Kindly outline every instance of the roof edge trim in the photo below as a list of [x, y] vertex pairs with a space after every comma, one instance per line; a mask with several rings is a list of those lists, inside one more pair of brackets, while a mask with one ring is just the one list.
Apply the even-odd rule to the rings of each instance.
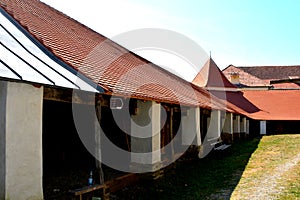
[[207, 87], [203, 87], [207, 90], [219, 91], [223, 91], [238, 92], [239, 91], [238, 88], [234, 88], [224, 87], [213, 87], [209, 86]]
[[102, 87], [95, 83], [93, 81], [83, 74], [81, 72], [77, 71], [66, 63], [61, 60], [58, 58], [50, 51], [35, 38], [22, 26], [9, 14], [1, 7], [0, 8], [0, 13], [6, 18], [19, 30], [32, 42], [44, 53], [51, 59], [59, 65], [63, 67], [70, 72], [77, 76], [99, 92], [103, 94], [105, 90]]

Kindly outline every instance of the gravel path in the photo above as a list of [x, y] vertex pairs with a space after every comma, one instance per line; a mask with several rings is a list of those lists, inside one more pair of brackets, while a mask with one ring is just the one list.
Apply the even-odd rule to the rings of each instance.
[[[238, 193], [243, 195], [245, 197], [241, 197], [241, 198], [237, 195], [233, 195], [234, 197], [230, 199], [241, 199], [262, 200], [270, 200], [277, 199], [280, 194], [282, 193], [285, 188], [282, 186], [277, 184], [280, 179], [281, 179], [283, 175], [295, 166], [300, 162], [300, 154], [297, 155], [297, 156], [283, 164], [275, 168], [274, 173], [270, 174], [266, 174], [262, 176], [255, 180], [255, 183], [253, 183], [253, 187], [243, 187], [243, 183], [239, 183], [239, 189]], [[223, 199], [228, 199], [226, 198], [220, 198]]]

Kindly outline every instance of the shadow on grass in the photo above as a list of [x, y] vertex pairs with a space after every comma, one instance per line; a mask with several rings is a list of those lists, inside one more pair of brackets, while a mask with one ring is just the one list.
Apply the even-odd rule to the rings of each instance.
[[231, 194], [234, 190], [239, 181], [246, 166], [252, 154], [257, 148], [260, 138], [254, 138], [254, 139], [242, 141], [233, 144], [230, 148], [220, 152], [213, 151], [206, 157], [202, 159], [190, 159], [188, 156], [181, 159], [167, 169], [165, 169], [165, 175], [161, 178], [153, 182], [146, 181], [142, 181], [137, 185], [131, 187], [125, 188], [121, 191], [112, 195], [111, 199], [159, 199], [230, 199]]

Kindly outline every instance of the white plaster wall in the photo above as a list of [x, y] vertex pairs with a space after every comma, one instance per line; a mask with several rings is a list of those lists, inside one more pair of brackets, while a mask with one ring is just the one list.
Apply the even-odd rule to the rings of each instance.
[[5, 129], [6, 127], [5, 135], [6, 139], [5, 156], [5, 199], [14, 200], [18, 200], [22, 199], [27, 200], [43, 199], [42, 182], [42, 114], [43, 92], [43, 87], [37, 88], [29, 84], [7, 82], [6, 106], [4, 112], [2, 112], [5, 116]]
[[200, 108], [194, 108], [192, 107], [188, 109], [187, 114], [186, 116], [182, 116], [182, 141], [183, 145], [191, 145], [195, 140], [195, 145], [201, 146], [200, 125]]
[[1, 81], [0, 82], [0, 200], [5, 199], [5, 181], [6, 163], [5, 165], [6, 159], [5, 142], [6, 138], [5, 136], [6, 128], [5, 124], [6, 120], [6, 114], [5, 116], [6, 110], [6, 102], [7, 86], [7, 82]]

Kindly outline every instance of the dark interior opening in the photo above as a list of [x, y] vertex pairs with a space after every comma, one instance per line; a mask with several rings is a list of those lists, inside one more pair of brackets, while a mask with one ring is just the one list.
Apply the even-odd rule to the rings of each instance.
[[[90, 171], [95, 169], [95, 159], [87, 150], [81, 141], [75, 126], [72, 114], [72, 104], [54, 101], [45, 100], [43, 106], [43, 182], [45, 199], [57, 198], [62, 195], [66, 194], [69, 189], [80, 187], [87, 184], [87, 181]], [[87, 119], [86, 122], [94, 123], [92, 119]]]
[[131, 127], [130, 124], [131, 124], [129, 114], [127, 109], [113, 110], [112, 110], [108, 107], [102, 107], [101, 110], [101, 127], [104, 133], [107, 137], [113, 144], [126, 151], [130, 151], [131, 145], [130, 135], [129, 135]]
[[249, 136], [252, 137], [256, 137], [260, 135], [260, 121], [255, 120], [251, 119], [250, 118], [249, 125]]
[[201, 141], [205, 141], [204, 140], [207, 134], [208, 128], [208, 119], [211, 115], [211, 111], [206, 109], [200, 109], [200, 125], [201, 137]]
[[[68, 197], [68, 191], [74, 189], [87, 186], [90, 172], [93, 171], [94, 182], [99, 184], [100, 180], [98, 171], [96, 168], [96, 161], [94, 157], [87, 149], [83, 143], [78, 133], [77, 127], [75, 125], [72, 108], [72, 103], [68, 103], [56, 101], [44, 100], [43, 109], [43, 181], [44, 199], [66, 199]], [[112, 111], [109, 107], [101, 107], [101, 127], [106, 136], [115, 144], [119, 147], [127, 151], [130, 147], [130, 137], [118, 127], [121, 124], [116, 124]], [[85, 138], [94, 146], [91, 147], [95, 148], [95, 109], [94, 105], [90, 105], [76, 104], [80, 110], [79, 114], [83, 116], [84, 122], [84, 128], [79, 128], [80, 134], [85, 134]], [[104, 173], [104, 180], [107, 181], [124, 174], [123, 172], [120, 172], [102, 164], [102, 168]], [[130, 130], [130, 123], [125, 120], [121, 121], [126, 128]], [[126, 112], [123, 110], [119, 110], [115, 112]], [[116, 116], [122, 117], [122, 115], [117, 114]]]
[[[182, 116], [181, 108], [178, 106], [173, 106], [171, 109], [171, 105], [167, 104], [162, 104], [164, 111], [160, 112], [163, 114], [166, 113], [166, 116], [161, 117], [161, 148], [162, 160], [167, 159], [171, 159], [174, 153], [182, 153], [181, 150], [182, 142], [180, 137], [182, 133], [181, 126], [181, 114]], [[172, 113], [172, 122], [171, 119], [171, 111]], [[170, 110], [173, 109], [173, 111]]]
[[77, 169], [94, 167], [94, 160], [93, 156], [89, 153], [82, 143], [77, 132], [76, 128], [74, 124], [72, 113], [72, 105], [69, 103], [65, 103], [50, 101], [44, 101], [43, 118], [43, 154], [44, 174], [60, 171], [68, 170], [71, 168]]
[[279, 121], [273, 120], [275, 121], [267, 121], [267, 134], [300, 134], [300, 121], [294, 120], [296, 121]]

